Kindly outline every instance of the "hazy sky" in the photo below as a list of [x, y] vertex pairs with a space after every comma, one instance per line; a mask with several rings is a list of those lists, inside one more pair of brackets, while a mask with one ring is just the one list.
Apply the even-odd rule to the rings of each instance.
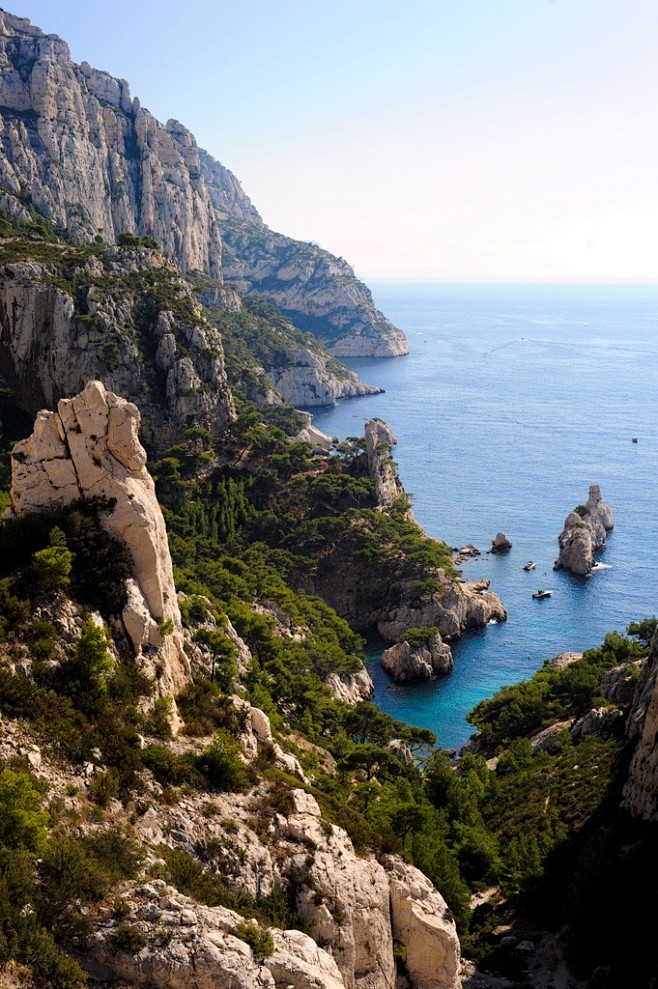
[[269, 226], [300, 239], [311, 240], [352, 262], [360, 276], [452, 280], [658, 280], [658, 3], [654, 0], [231, 0], [16, 0], [12, 6], [4, 7], [67, 40], [74, 58], [129, 80], [131, 91], [161, 121], [174, 116], [192, 130], [200, 144], [234, 172]]

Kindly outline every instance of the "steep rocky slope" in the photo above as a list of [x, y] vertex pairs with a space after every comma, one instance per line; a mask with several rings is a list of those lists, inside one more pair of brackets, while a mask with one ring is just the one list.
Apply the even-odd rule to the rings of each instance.
[[623, 804], [635, 815], [649, 821], [658, 821], [658, 632], [651, 641], [649, 655], [640, 680], [635, 683], [635, 695], [628, 723], [629, 736], [637, 742], [624, 789]]
[[146, 454], [139, 441], [140, 415], [135, 406], [105, 389], [101, 382], [91, 381], [76, 398], [60, 400], [57, 412], [40, 411], [31, 437], [15, 446], [12, 455], [12, 484], [7, 518], [20, 518], [35, 512], [64, 507], [79, 499], [104, 498], [115, 506], [104, 518], [105, 528], [128, 546], [134, 565], [134, 577], [128, 581], [128, 599], [121, 615], [135, 655], [145, 666], [160, 696], [174, 697], [190, 679], [190, 664], [183, 648], [182, 628], [164, 519], [156, 498], [154, 484], [146, 468]]
[[[91, 671], [88, 689], [68, 679], [84, 634], [84, 608], [64, 598], [65, 579], [49, 601], [45, 584], [37, 594], [38, 614], [17, 627], [6, 620], [18, 606], [22, 576], [4, 578], [0, 603], [0, 774], [7, 760], [24, 752], [42, 791], [48, 789], [60, 823], [49, 840], [69, 854], [108, 836], [133, 859], [122, 884], [81, 891], [77, 902], [62, 907], [62, 915], [86, 920], [69, 946], [91, 977], [106, 983], [118, 979], [135, 986], [272, 987], [283, 984], [309, 989], [394, 989], [400, 966], [411, 989], [459, 989], [460, 951], [453, 920], [441, 895], [421, 872], [392, 851], [374, 853], [363, 840], [365, 821], [346, 811], [353, 833], [330, 820], [333, 804], [322, 789], [314, 790], [296, 756], [280, 748], [267, 715], [241, 696], [260, 668], [225, 616], [215, 617], [210, 601], [197, 595], [187, 605], [188, 629], [183, 631], [164, 525], [138, 439], [139, 416], [136, 407], [92, 381], [78, 397], [60, 400], [57, 412], [40, 412], [33, 435], [15, 447], [8, 527], [82, 498], [104, 498], [110, 507], [103, 524], [131, 550], [134, 572], [122, 621], [133, 643], [133, 657], [122, 656], [121, 642], [112, 642], [114, 676], [123, 675], [121, 696], [103, 661]], [[172, 739], [156, 716], [140, 717], [124, 693], [134, 664], [161, 700], [179, 698], [183, 717], [200, 716], [221, 727], [214, 738], [195, 732]], [[236, 693], [222, 695], [209, 676], [207, 646], [219, 640], [236, 658]], [[30, 722], [31, 708], [54, 704], [55, 688], [76, 696], [88, 721], [52, 719]], [[31, 653], [30, 619], [57, 641], [45, 666]], [[271, 603], [267, 620], [278, 635], [297, 639], [311, 632], [286, 626], [284, 613]], [[315, 745], [310, 766], [323, 767], [329, 781], [337, 769], [331, 755]], [[191, 603], [197, 635], [190, 632]], [[69, 969], [69, 986], [81, 984]], [[81, 905], [91, 895], [93, 912]], [[65, 891], [80, 880], [69, 876]]]
[[[232, 174], [199, 148], [192, 134], [175, 119], [161, 125], [130, 93], [127, 82], [83, 64], [73, 64], [66, 43], [54, 35], [45, 35], [27, 20], [0, 10], [0, 208], [27, 220], [31, 208], [82, 241], [100, 237], [112, 243], [123, 230], [154, 237], [181, 268], [208, 271], [212, 276], [230, 278], [276, 302], [301, 326], [329, 340], [337, 354], [406, 354], [405, 336], [374, 308], [370, 294], [346, 263], [317, 248], [269, 232]], [[228, 264], [224, 266], [222, 236], [228, 244]]]
[[221, 336], [209, 323], [177, 269], [154, 250], [92, 247], [78, 250], [58, 242], [44, 243], [11, 240], [3, 246], [0, 257], [15, 259], [0, 268], [0, 385], [5, 391], [3, 401], [31, 417], [41, 408], [53, 408], [61, 398], [74, 396], [91, 378], [100, 378], [107, 387], [136, 403], [142, 414], [145, 440], [150, 447], [163, 450], [178, 440], [186, 428], [201, 427], [219, 435], [236, 417], [224, 367]]

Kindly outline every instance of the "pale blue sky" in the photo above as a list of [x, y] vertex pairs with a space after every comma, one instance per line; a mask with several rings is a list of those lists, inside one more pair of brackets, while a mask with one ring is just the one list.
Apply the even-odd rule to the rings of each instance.
[[237, 0], [18, 0], [13, 4], [4, 7], [68, 41], [75, 62], [85, 60], [129, 81], [132, 93], [160, 120], [176, 117], [193, 131], [199, 144], [234, 171], [270, 227], [301, 239], [312, 240], [349, 260], [363, 278], [427, 278], [447, 280], [658, 280], [658, 2], [652, 0]]

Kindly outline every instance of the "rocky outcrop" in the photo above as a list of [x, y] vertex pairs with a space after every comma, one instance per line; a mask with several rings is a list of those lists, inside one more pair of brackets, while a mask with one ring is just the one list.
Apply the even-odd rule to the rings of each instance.
[[368, 473], [375, 487], [375, 497], [378, 509], [389, 509], [405, 493], [390, 457], [390, 448], [398, 442], [389, 426], [380, 419], [373, 419], [365, 424], [365, 438]]
[[495, 554], [508, 552], [512, 547], [512, 542], [506, 534], [502, 532], [498, 532], [492, 541], [492, 545], [491, 552]]
[[566, 517], [563, 530], [559, 537], [560, 553], [553, 569], [564, 569], [576, 575], [587, 576], [593, 569], [595, 562], [595, 554], [605, 546], [607, 532], [614, 528], [614, 522], [612, 512], [608, 505], [604, 502], [598, 485], [590, 485], [587, 503], [578, 507]]
[[636, 747], [630, 764], [628, 779], [623, 790], [623, 805], [635, 816], [651, 821], [658, 821], [658, 633], [654, 633], [647, 660], [637, 685], [633, 703], [629, 717], [627, 730], [630, 738], [636, 740]]
[[364, 701], [372, 700], [374, 693], [374, 684], [366, 668], [354, 673], [331, 673], [326, 677], [325, 682], [337, 699], [351, 705]]
[[424, 641], [411, 643], [405, 639], [385, 650], [381, 656], [382, 667], [390, 674], [393, 679], [400, 682], [427, 679], [450, 671], [454, 664], [450, 647], [442, 641], [441, 634], [437, 631], [429, 634]]
[[296, 407], [319, 407], [334, 406], [339, 399], [376, 394], [382, 392], [381, 388], [362, 383], [355, 373], [346, 369], [330, 368], [328, 362], [319, 353], [315, 353], [308, 349], [295, 349], [288, 352], [285, 365], [274, 368], [266, 372], [269, 380], [285, 401]]
[[175, 119], [161, 125], [130, 93], [128, 84], [84, 63], [73, 64], [66, 42], [31, 25], [29, 21], [0, 10], [0, 207], [29, 222], [28, 205], [81, 241], [100, 237], [111, 243], [124, 231], [154, 237], [183, 270], [200, 270], [231, 281], [280, 305], [298, 326], [330, 341], [336, 355], [394, 356], [408, 352], [404, 336], [375, 308], [371, 295], [346, 262], [313, 245], [301, 243], [268, 231], [234, 175], [198, 147], [192, 134]]
[[108, 531], [127, 545], [134, 561], [134, 578], [128, 582], [128, 602], [123, 614], [124, 624], [136, 655], [140, 656], [160, 696], [173, 696], [184, 686], [190, 675], [189, 662], [183, 649], [181, 617], [174, 584], [165, 523], [155, 495], [154, 484], [146, 468], [146, 454], [138, 439], [140, 414], [134, 405], [106, 390], [100, 381], [92, 381], [76, 398], [60, 400], [57, 412], [43, 411], [38, 414], [32, 436], [16, 445], [12, 453], [12, 483], [8, 517], [19, 517], [69, 504], [77, 499], [99, 497], [115, 502], [112, 510], [104, 515], [103, 522]]
[[[278, 985], [288, 985], [298, 989], [346, 989], [334, 960], [308, 936], [298, 931], [277, 931], [273, 933], [273, 950], [260, 962], [244, 939], [245, 920], [238, 914], [223, 907], [204, 907], [159, 880], [154, 881], [125, 893], [122, 902], [132, 904], [129, 915], [133, 930], [138, 930], [145, 945], [135, 953], [121, 948], [119, 930], [121, 922], [110, 919], [99, 925], [87, 943], [85, 965], [91, 977], [103, 981], [120, 979], [132, 985], [160, 989], [255, 989], [274, 989]], [[251, 923], [251, 930], [258, 930], [258, 925]]]
[[396, 641], [403, 637], [405, 631], [410, 628], [437, 627], [443, 641], [456, 639], [467, 629], [484, 627], [491, 621], [506, 621], [506, 611], [498, 595], [488, 590], [489, 580], [468, 583], [446, 582], [442, 589], [424, 598], [413, 597], [409, 587], [398, 604], [393, 605], [386, 616], [382, 616], [377, 625], [379, 633], [389, 641]]
[[305, 442], [310, 443], [315, 450], [321, 452], [326, 453], [338, 444], [338, 438], [330, 436], [324, 433], [312, 424], [312, 414], [307, 412], [302, 412], [302, 427], [296, 437], [294, 437], [296, 442]]
[[621, 664], [607, 671], [602, 678], [600, 691], [601, 695], [612, 704], [628, 707], [633, 702], [642, 670], [645, 664], [645, 660], [639, 660], [634, 662]]
[[[42, 408], [54, 408], [60, 399], [79, 392], [90, 379], [101, 379], [107, 388], [127, 398], [140, 408], [145, 440], [150, 447], [161, 452], [182, 439], [186, 429], [199, 426], [219, 435], [236, 416], [225, 372], [221, 335], [208, 323], [188, 287], [172, 265], [155, 251], [99, 248], [97, 253], [49, 244], [47, 262], [15, 262], [0, 267], [0, 384], [12, 394], [15, 405], [32, 418]], [[74, 266], [79, 284], [75, 293], [66, 276]]]
[[376, 309], [370, 291], [358, 280], [349, 264], [312, 244], [294, 241], [263, 226], [246, 223], [232, 217], [221, 224], [224, 247], [223, 265], [224, 277], [234, 283], [245, 293], [252, 292], [276, 304], [299, 328], [313, 333], [325, 342], [336, 357], [394, 357], [409, 353], [405, 335]]
[[593, 708], [575, 721], [571, 728], [572, 737], [576, 740], [581, 739], [587, 735], [600, 732], [608, 728], [617, 720], [624, 717], [623, 711], [615, 706], [605, 707]]
[[450, 913], [445, 902], [426, 877], [416, 869], [398, 859], [389, 862], [392, 925], [395, 939], [406, 948], [406, 975], [413, 989], [436, 989], [440, 986], [446, 989], [459, 989], [461, 982], [459, 975], [460, 965], [459, 945]]
[[394, 939], [407, 947], [407, 975], [412, 989], [457, 989], [460, 954], [454, 923], [441, 896], [419, 871], [396, 857], [387, 858], [381, 864], [372, 857], [357, 856], [346, 833], [334, 825], [329, 830], [322, 824], [319, 807], [313, 797], [303, 791], [293, 791], [296, 811], [288, 817], [285, 827], [290, 836], [312, 841], [318, 847], [309, 870], [313, 878], [312, 888], [303, 887], [298, 897], [298, 911], [313, 924], [313, 935], [335, 959], [347, 989], [391, 989], [395, 986]]

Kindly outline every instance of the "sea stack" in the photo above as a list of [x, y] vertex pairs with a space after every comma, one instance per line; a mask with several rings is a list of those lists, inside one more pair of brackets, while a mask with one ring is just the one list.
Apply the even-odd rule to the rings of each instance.
[[496, 554], [508, 552], [512, 547], [512, 542], [506, 534], [502, 532], [498, 532], [492, 541], [492, 547], [490, 552]]
[[563, 569], [580, 576], [587, 576], [593, 569], [595, 562], [595, 554], [605, 546], [607, 532], [614, 527], [612, 511], [603, 499], [598, 485], [590, 485], [587, 504], [577, 506], [566, 518], [563, 530], [559, 537], [560, 553], [554, 566], [555, 570]]

